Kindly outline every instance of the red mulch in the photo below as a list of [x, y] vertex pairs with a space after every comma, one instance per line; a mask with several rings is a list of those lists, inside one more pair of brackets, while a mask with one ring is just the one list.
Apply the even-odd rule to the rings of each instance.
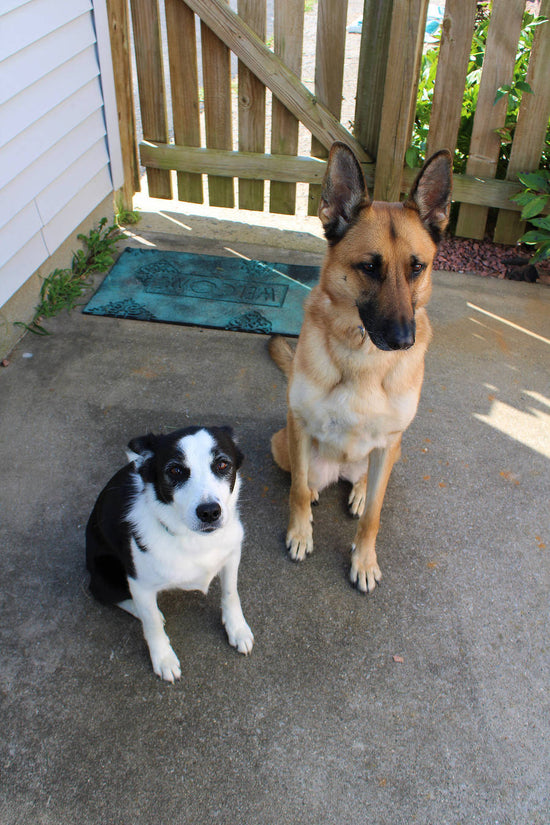
[[440, 242], [433, 268], [461, 273], [465, 272], [504, 279], [535, 281], [538, 275], [538, 281], [550, 285], [550, 261], [545, 261], [536, 265], [536, 272], [531, 268], [527, 266], [529, 257], [533, 253], [533, 248], [509, 246], [495, 243], [489, 240], [474, 240], [448, 236]]

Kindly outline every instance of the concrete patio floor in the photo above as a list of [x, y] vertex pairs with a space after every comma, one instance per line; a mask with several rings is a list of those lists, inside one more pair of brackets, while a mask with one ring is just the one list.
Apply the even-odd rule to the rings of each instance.
[[[377, 547], [384, 580], [371, 596], [362, 596], [347, 583], [349, 548], [356, 524], [345, 515], [345, 485], [323, 493], [314, 517], [315, 553], [303, 564], [290, 563], [283, 548], [289, 479], [270, 459], [269, 438], [285, 417], [285, 381], [268, 357], [264, 336], [85, 316], [76, 311], [50, 321], [51, 337], [25, 336], [0, 374], [0, 455], [2, 502], [0, 521], [0, 594], [1, 614], [0, 821], [5, 825], [178, 825], [266, 825], [453, 824], [546, 825], [550, 820], [550, 574], [550, 291], [548, 287], [492, 280], [464, 274], [436, 273], [430, 312], [434, 333], [419, 412], [404, 439], [403, 460], [393, 469]], [[239, 586], [244, 611], [257, 639], [250, 658], [228, 647], [220, 621], [218, 584], [208, 594], [180, 593], [160, 597], [169, 636], [182, 664], [182, 681], [172, 686], [160, 682], [152, 672], [138, 622], [118, 610], [101, 607], [88, 595], [84, 559], [84, 528], [99, 489], [125, 460], [124, 448], [131, 436], [193, 424], [232, 423], [246, 456], [241, 510], [246, 531]], [[283, 234], [267, 227], [256, 235], [244, 225], [230, 228], [174, 217], [188, 227], [165, 241], [167, 246], [216, 253], [231, 248], [250, 257], [311, 263], [320, 260], [321, 238], [306, 232], [288, 249]], [[159, 227], [145, 217], [134, 243], [159, 243]]]

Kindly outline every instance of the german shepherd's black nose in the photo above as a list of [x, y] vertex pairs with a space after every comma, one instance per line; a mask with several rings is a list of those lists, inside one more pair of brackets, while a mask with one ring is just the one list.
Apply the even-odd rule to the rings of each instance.
[[390, 350], [401, 350], [411, 348], [415, 342], [415, 321], [410, 322], [403, 319], [399, 321], [392, 320], [387, 322], [382, 333], [385, 342]]
[[208, 502], [199, 505], [196, 509], [197, 518], [204, 524], [212, 524], [219, 520], [221, 513], [221, 508], [218, 502], [212, 501], [214, 502]]
[[402, 314], [389, 318], [378, 311], [374, 303], [357, 303], [358, 312], [365, 328], [375, 346], [383, 351], [404, 350], [413, 346], [415, 342], [416, 324], [414, 316], [409, 320]]

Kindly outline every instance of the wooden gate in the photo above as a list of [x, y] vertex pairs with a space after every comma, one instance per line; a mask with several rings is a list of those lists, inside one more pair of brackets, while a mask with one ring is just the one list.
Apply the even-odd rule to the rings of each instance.
[[[129, 0], [143, 137], [137, 146], [131, 76], [131, 43], [127, 0], [108, 0], [126, 178], [124, 196], [127, 206], [139, 185], [139, 162], [145, 167], [150, 196], [221, 206], [294, 214], [296, 207], [296, 183], [309, 184], [307, 213], [315, 213], [328, 150], [335, 139], [351, 146], [362, 165], [374, 198], [397, 200], [410, 186], [416, 172], [403, 165], [413, 126], [420, 64], [425, 36], [428, 0], [365, 0], [359, 53], [354, 121], [351, 131], [341, 121], [342, 81], [344, 70], [348, 0], [318, 0], [314, 88], [311, 92], [300, 78], [305, 0], [274, 0], [273, 42], [266, 43], [266, 0], [237, 0], [237, 12], [223, 0]], [[497, 90], [511, 81], [526, 0], [494, 0], [466, 174], [455, 176], [454, 199], [461, 203], [456, 233], [469, 237], [484, 237], [488, 208], [500, 208], [495, 240], [513, 243], [523, 231], [517, 205], [508, 199], [519, 190], [517, 173], [538, 168], [550, 115], [550, 22], [538, 26], [527, 77], [534, 94], [524, 94], [505, 181], [494, 178], [500, 143], [498, 132], [506, 117], [506, 95], [495, 104]], [[443, 146], [455, 150], [477, 5], [476, 0], [446, 0], [428, 139], [428, 154]], [[307, 152], [298, 155], [299, 123], [312, 135]], [[231, 53], [238, 59], [237, 89], [231, 81]], [[232, 133], [232, 110], [238, 109], [238, 135]], [[550, 12], [550, 0], [542, 0], [541, 13]], [[177, 192], [173, 192], [172, 171], [177, 172]], [[266, 118], [266, 99], [272, 103]], [[199, 87], [199, 60], [203, 79]]]

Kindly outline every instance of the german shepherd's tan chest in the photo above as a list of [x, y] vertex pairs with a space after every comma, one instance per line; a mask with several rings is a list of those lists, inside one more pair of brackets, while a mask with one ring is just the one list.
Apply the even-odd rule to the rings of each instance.
[[387, 446], [390, 440], [407, 428], [415, 416], [420, 393], [421, 381], [414, 385], [388, 391], [387, 382], [382, 382], [376, 373], [370, 374], [367, 368], [342, 375], [340, 380], [329, 390], [313, 381], [303, 372], [295, 370], [289, 389], [289, 404], [294, 414], [298, 416], [309, 435], [315, 442], [319, 454], [330, 460], [345, 463], [363, 461], [374, 448]]

